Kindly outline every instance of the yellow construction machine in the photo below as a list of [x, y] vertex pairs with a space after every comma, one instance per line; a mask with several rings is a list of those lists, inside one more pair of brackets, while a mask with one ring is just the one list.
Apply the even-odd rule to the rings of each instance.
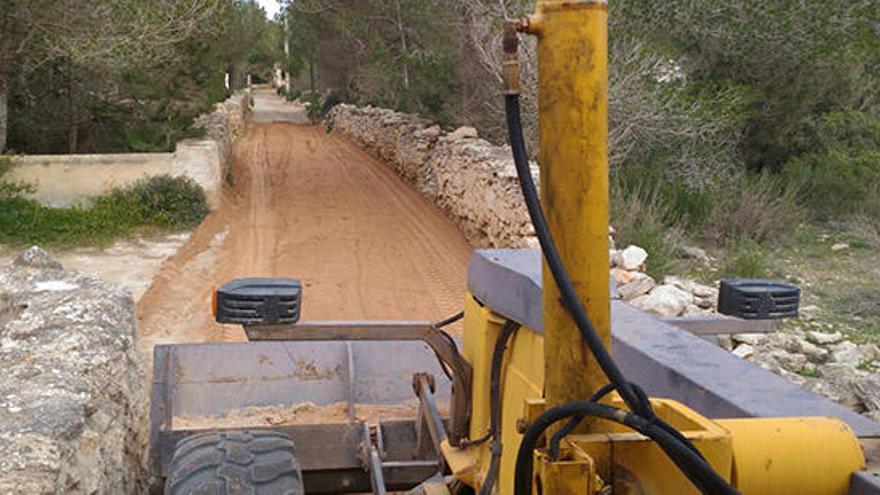
[[[878, 426], [752, 366], [695, 337], [611, 299], [609, 284], [607, 5], [604, 0], [538, 0], [534, 15], [504, 27], [506, 98], [510, 139], [525, 198], [542, 250], [492, 250], [475, 252], [469, 274], [469, 292], [463, 295], [463, 337], [457, 340], [442, 330], [450, 321], [299, 322], [302, 288], [294, 279], [250, 279], [235, 281], [219, 289], [215, 301], [217, 321], [244, 325], [250, 343], [159, 346], [155, 350], [150, 456], [154, 493], [238, 493], [279, 494], [407, 491], [431, 494], [765, 494], [832, 495], [880, 493], [874, 475], [866, 470]], [[188, 416], [222, 416], [241, 408], [305, 403], [346, 405], [346, 418], [315, 423], [200, 429], [179, 419]], [[519, 36], [534, 35], [538, 42], [541, 192], [533, 185], [519, 119]], [[419, 404], [416, 418], [364, 421], [356, 414], [360, 404], [395, 404], [409, 399]]]

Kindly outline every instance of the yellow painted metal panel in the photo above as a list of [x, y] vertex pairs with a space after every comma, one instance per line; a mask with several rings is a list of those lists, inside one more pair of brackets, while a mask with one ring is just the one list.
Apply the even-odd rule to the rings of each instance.
[[[542, 336], [527, 328], [520, 328], [509, 341], [502, 376], [502, 438], [503, 452], [499, 474], [499, 493], [513, 493], [513, 476], [516, 454], [521, 437], [517, 430], [517, 423], [523, 418], [525, 400], [543, 397], [544, 367], [543, 341]], [[480, 304], [468, 293], [466, 305], [462, 354], [473, 367], [473, 398], [470, 439], [480, 438], [488, 432], [490, 423], [489, 388], [492, 354], [498, 335], [505, 319]], [[474, 486], [478, 487], [489, 465], [490, 455], [488, 442], [472, 448], [457, 451], [459, 463], [465, 465], [461, 460], [462, 452], [473, 457], [472, 465], [477, 471], [476, 476], [472, 476]]]

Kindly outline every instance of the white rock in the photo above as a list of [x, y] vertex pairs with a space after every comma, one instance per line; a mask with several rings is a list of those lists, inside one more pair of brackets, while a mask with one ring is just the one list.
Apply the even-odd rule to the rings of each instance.
[[831, 249], [833, 252], [837, 252], [846, 250], [850, 248], [849, 244], [845, 243], [838, 243], [831, 246]]
[[839, 332], [829, 333], [814, 331], [808, 331], [807, 336], [808, 340], [816, 344], [823, 345], [828, 345], [835, 344], [841, 342], [844, 338], [843, 334]]
[[876, 345], [872, 344], [864, 344], [858, 346], [858, 351], [862, 357], [863, 362], [868, 362], [876, 360], [880, 355], [880, 350]]
[[463, 126], [458, 128], [447, 136], [449, 140], [457, 140], [475, 138], [479, 137], [478, 131], [473, 127], [467, 126]]
[[693, 300], [693, 296], [672, 285], [663, 285], [656, 288], [648, 294], [637, 298], [631, 301], [630, 304], [638, 308], [661, 317], [672, 317], [681, 315], [687, 307]]
[[783, 350], [775, 350], [770, 353], [780, 366], [788, 370], [796, 373], [801, 371], [807, 363], [808, 361], [807, 357], [801, 354], [790, 353]]
[[750, 356], [754, 353], [754, 349], [751, 345], [747, 344], [741, 344], [735, 348], [732, 352], [732, 354], [742, 359], [744, 359]]
[[764, 343], [768, 340], [768, 336], [763, 333], [742, 333], [740, 334], [734, 334], [731, 336], [734, 342], [748, 344], [752, 346], [758, 346]]
[[440, 136], [442, 132], [441, 128], [437, 124], [427, 128], [419, 132], [420, 137], [431, 138], [435, 138]]
[[638, 297], [649, 293], [656, 285], [656, 281], [648, 275], [640, 272], [627, 272], [632, 275], [632, 276], [629, 282], [619, 287], [618, 292], [622, 299], [626, 301], [630, 301]]
[[726, 334], [720, 334], [716, 336], [716, 341], [719, 347], [725, 350], [729, 351], [733, 351], [734, 345], [731, 336]]
[[799, 339], [798, 342], [799, 347], [798, 351], [807, 357], [808, 360], [815, 363], [821, 363], [827, 360], [829, 354], [828, 350], [818, 346], [804, 339]]
[[664, 280], [664, 284], [671, 284], [683, 290], [691, 293], [698, 297], [705, 298], [713, 298], [717, 299], [718, 293], [718, 289], [698, 283], [692, 280], [676, 276], [667, 276]]
[[865, 360], [857, 345], [847, 340], [836, 345], [832, 349], [832, 359], [834, 362], [854, 367], [859, 366]]
[[868, 411], [876, 411], [880, 410], [880, 382], [876, 379], [870, 378], [863, 380], [857, 381], [852, 384], [853, 389]]
[[616, 258], [616, 266], [631, 271], [640, 269], [645, 263], [648, 257], [648, 255], [646, 251], [640, 247], [631, 245], [622, 251], [618, 251]]

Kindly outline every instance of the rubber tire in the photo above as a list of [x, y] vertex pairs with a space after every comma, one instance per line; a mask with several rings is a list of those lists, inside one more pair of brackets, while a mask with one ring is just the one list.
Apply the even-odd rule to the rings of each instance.
[[294, 443], [287, 434], [269, 431], [229, 431], [198, 434], [187, 437], [177, 444], [165, 486], [165, 495], [303, 495], [304, 491], [301, 470], [295, 455]]

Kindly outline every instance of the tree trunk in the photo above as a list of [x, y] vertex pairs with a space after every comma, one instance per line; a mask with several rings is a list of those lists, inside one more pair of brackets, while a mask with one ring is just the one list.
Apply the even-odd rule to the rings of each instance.
[[315, 72], [314, 68], [315, 60], [314, 54], [313, 50], [310, 54], [309, 68], [310, 86], [310, 90], [312, 95], [314, 95], [316, 83]]
[[0, 154], [6, 151], [7, 138], [8, 104], [8, 93], [6, 81], [0, 81]]
[[69, 114], [68, 127], [68, 154], [76, 154], [78, 146], [78, 125], [74, 74], [72, 64], [68, 64], [68, 100], [69, 106], [68, 110]]
[[401, 55], [403, 62], [403, 68], [404, 88], [408, 90], [410, 87], [410, 76], [408, 56], [408, 47], [406, 31], [405, 31], [402, 20], [400, 1], [396, 1], [397, 13], [397, 26], [399, 34], [401, 38]]

